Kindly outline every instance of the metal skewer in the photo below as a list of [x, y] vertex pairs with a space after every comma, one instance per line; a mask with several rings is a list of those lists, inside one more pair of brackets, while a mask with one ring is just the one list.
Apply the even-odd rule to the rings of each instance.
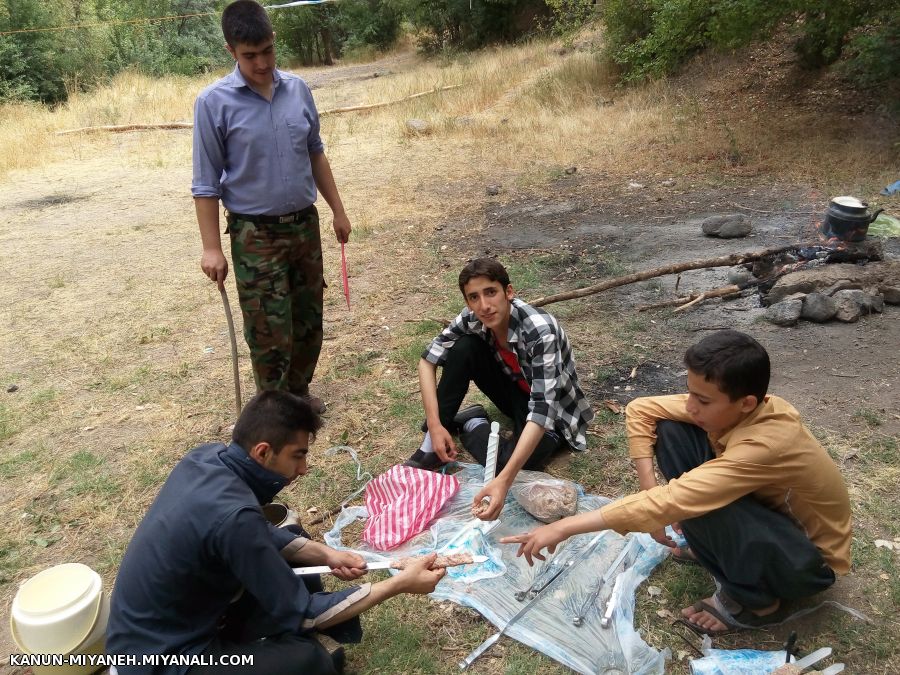
[[611, 594], [607, 602], [606, 610], [601, 620], [601, 627], [605, 629], [610, 626], [613, 613], [621, 591], [621, 587], [623, 578], [621, 574], [616, 577], [616, 579]]
[[590, 610], [596, 602], [603, 587], [608, 584], [618, 567], [627, 556], [635, 540], [630, 538], [625, 544], [613, 562], [601, 578], [596, 588], [590, 592], [583, 603], [579, 612], [573, 619], [573, 624], [577, 627], [582, 626], [585, 618]]
[[502, 629], [489, 637], [467, 656], [463, 661], [459, 662], [460, 669], [465, 670], [493, 645], [499, 640], [501, 636], [534, 606], [541, 598], [543, 593], [556, 581], [572, 568], [576, 562], [583, 561], [590, 553], [605, 533], [601, 532], [591, 540], [585, 548], [576, 556], [570, 557], [565, 563], [558, 565], [559, 569], [555, 571], [552, 577], [538, 589], [534, 591], [534, 597], [507, 622]]

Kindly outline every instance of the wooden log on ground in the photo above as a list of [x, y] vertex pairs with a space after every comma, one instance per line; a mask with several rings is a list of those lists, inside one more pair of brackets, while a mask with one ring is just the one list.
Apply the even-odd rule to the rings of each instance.
[[[55, 135], [65, 135], [77, 133], [110, 132], [115, 133], [146, 130], [190, 129], [194, 126], [192, 122], [171, 122], [169, 123], [135, 124], [94, 126], [57, 131]], [[374, 109], [387, 106], [414, 99], [431, 94], [437, 93], [461, 87], [461, 83], [431, 89], [398, 99], [364, 105], [346, 107], [320, 111], [319, 116]]]
[[428, 90], [398, 99], [380, 102], [372, 104], [353, 106], [324, 110], [319, 112], [320, 117], [326, 115], [365, 110], [369, 110], [394, 104], [418, 98], [424, 96], [461, 87], [462, 85], [459, 84], [455, 85], [450, 85]]
[[86, 127], [57, 131], [55, 135], [65, 135], [77, 133], [89, 133], [101, 131], [115, 133], [143, 130], [191, 129], [194, 125], [190, 122], [169, 122], [167, 123], [143, 124], [110, 125]]
[[743, 290], [755, 284], [751, 284], [740, 285], [731, 285], [714, 289], [701, 293], [692, 293], [687, 296], [683, 296], [638, 307], [636, 311], [640, 312], [667, 307], [677, 306], [676, 312], [684, 309], [689, 306], [707, 299], [719, 297], [725, 297], [739, 293]]
[[742, 287], [735, 285], [731, 285], [702, 293], [697, 297], [677, 307], [673, 312], [683, 312], [707, 299], [718, 297], [725, 297], [741, 293]]
[[587, 287], [553, 295], [540, 297], [528, 304], [538, 307], [560, 301], [584, 297], [617, 287], [665, 275], [696, 269], [731, 266], [738, 265], [799, 248], [801, 244], [793, 244], [788, 246], [784, 246], [760, 251], [734, 254], [713, 258], [669, 265], [615, 278]]

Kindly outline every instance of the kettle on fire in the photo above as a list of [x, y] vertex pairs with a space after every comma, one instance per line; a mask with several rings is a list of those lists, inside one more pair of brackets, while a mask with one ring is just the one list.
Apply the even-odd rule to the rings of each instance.
[[873, 214], [868, 214], [868, 204], [852, 196], [842, 196], [832, 198], [823, 223], [823, 233], [826, 237], [839, 239], [843, 241], [854, 242], [863, 241], [866, 237], [868, 227], [884, 209], [878, 209]]

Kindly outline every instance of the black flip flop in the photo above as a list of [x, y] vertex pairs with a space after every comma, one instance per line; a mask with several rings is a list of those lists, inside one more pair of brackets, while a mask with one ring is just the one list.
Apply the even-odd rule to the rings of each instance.
[[676, 619], [673, 624], [682, 624], [698, 635], [707, 635], [711, 637], [715, 637], [768, 628], [781, 624], [790, 619], [794, 613], [783, 600], [778, 609], [768, 615], [760, 616], [745, 608], [735, 615], [726, 616], [716, 607], [705, 601], [698, 601], [693, 606], [694, 611], [704, 611], [713, 616], [723, 624], [727, 625], [725, 629], [717, 630], [705, 629], [684, 617]]
[[702, 600], [697, 602], [693, 605], [693, 609], [697, 612], [704, 611], [711, 615], [727, 627], [723, 629], [717, 630], [704, 628], [692, 622], [686, 617], [680, 617], [673, 622], [673, 625], [680, 624], [686, 627], [697, 635], [702, 636], [707, 635], [711, 637], [718, 637], [737, 633], [752, 629], [735, 624], [731, 618], [724, 615], [714, 606]]

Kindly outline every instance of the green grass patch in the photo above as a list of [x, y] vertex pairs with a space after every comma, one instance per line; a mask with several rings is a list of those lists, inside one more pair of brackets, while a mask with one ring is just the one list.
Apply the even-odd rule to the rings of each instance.
[[530, 294], [539, 293], [545, 288], [545, 281], [554, 264], [555, 256], [539, 255], [513, 259], [504, 262], [512, 285], [516, 290], [517, 294], [524, 297]]
[[4, 441], [19, 432], [19, 426], [15, 415], [11, 409], [0, 403], [0, 441]]
[[8, 457], [0, 458], [0, 478], [6, 479], [24, 476], [32, 474], [44, 459], [48, 456], [46, 446], [40, 444], [39, 449], [30, 449], [22, 451]]
[[53, 386], [33, 392], [30, 397], [30, 402], [35, 405], [43, 405], [55, 401], [58, 396], [58, 392]]
[[0, 585], [11, 582], [20, 566], [21, 556], [19, 543], [8, 540], [0, 541]]
[[852, 419], [863, 422], [869, 426], [874, 427], [880, 426], [883, 422], [881, 416], [876, 412], [870, 409], [860, 408], [853, 415]]
[[350, 653], [351, 670], [373, 673], [432, 673], [445, 671], [438, 659], [441, 653], [437, 646], [435, 632], [426, 624], [431, 606], [426, 599], [407, 596], [397, 596], [391, 600], [363, 614], [364, 636], [362, 644]]
[[57, 467], [51, 474], [50, 480], [52, 484], [66, 484], [67, 493], [77, 496], [88, 495], [101, 498], [111, 496], [120, 490], [119, 481], [110, 474], [104, 459], [86, 450], [79, 450]]

